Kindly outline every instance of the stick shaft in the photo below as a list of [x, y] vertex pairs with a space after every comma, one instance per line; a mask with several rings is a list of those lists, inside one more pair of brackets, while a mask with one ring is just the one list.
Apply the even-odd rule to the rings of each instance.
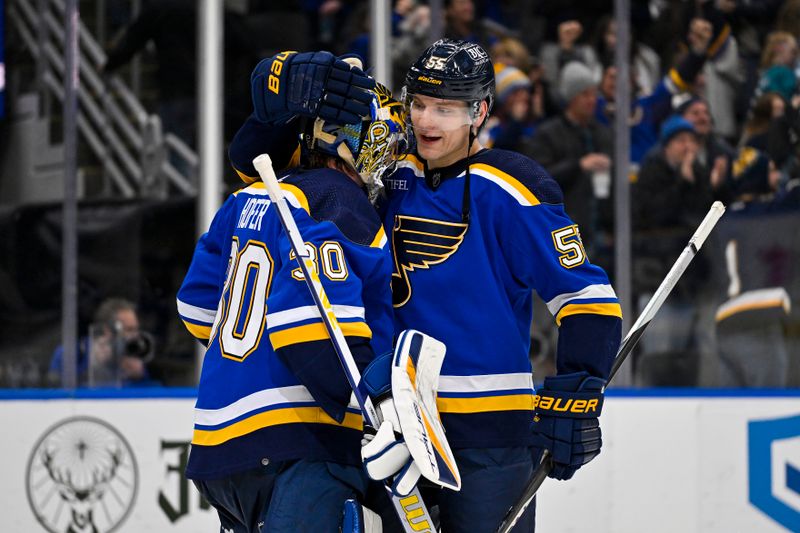
[[[324, 288], [314, 267], [313, 261], [307, 249], [281, 189], [268, 155], [262, 154], [255, 159], [253, 163], [267, 189], [271, 200], [277, 209], [280, 221], [287, 235], [310, 292], [320, 313], [335, 350], [367, 424], [377, 429], [380, 421], [371, 399], [360, 386], [361, 376]], [[401, 499], [394, 495], [387, 484], [386, 488], [404, 529], [407, 533], [434, 532], [434, 523], [424, 503], [417, 487], [407, 496]]]
[[[721, 202], [715, 201], [687, 245], [669, 271], [620, 345], [607, 381], [610, 382], [622, 364], [638, 342], [651, 321], [663, 304], [665, 300], [698, 252], [713, 228], [724, 213], [725, 208]], [[530, 504], [539, 488], [553, 468], [552, 458], [548, 450], [544, 450], [538, 466], [520, 498], [507, 513], [496, 530], [499, 533], [508, 533], [516, 523]]]

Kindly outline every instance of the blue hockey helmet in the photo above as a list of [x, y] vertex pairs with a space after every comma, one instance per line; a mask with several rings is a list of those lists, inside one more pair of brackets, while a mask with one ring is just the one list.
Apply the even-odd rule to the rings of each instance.
[[475, 114], [480, 102], [486, 100], [490, 112], [495, 98], [495, 78], [494, 69], [489, 55], [480, 45], [462, 40], [440, 39], [424, 51], [408, 71], [405, 80], [404, 92], [409, 96], [416, 94], [442, 99], [464, 101], [469, 104]]

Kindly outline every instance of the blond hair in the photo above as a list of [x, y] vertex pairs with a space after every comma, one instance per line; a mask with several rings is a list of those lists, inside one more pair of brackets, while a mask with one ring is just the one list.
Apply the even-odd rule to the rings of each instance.
[[794, 35], [785, 31], [775, 31], [768, 34], [763, 50], [760, 64], [761, 68], [767, 68], [772, 66], [775, 56], [778, 52], [778, 48], [782, 45], [788, 44], [797, 47], [797, 41]]

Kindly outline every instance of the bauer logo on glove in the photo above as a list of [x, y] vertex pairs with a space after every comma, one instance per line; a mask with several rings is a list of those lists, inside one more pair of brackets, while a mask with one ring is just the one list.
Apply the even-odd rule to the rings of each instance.
[[579, 468], [590, 461], [599, 454], [602, 444], [599, 416], [602, 408], [605, 380], [591, 375], [586, 372], [578, 372], [569, 374], [547, 377], [534, 399], [533, 445], [542, 450], [549, 450], [552, 456], [553, 467], [548, 476], [562, 480], [570, 479]]
[[545, 391], [534, 396], [533, 409], [539, 412], [550, 411], [558, 413], [577, 415], [587, 415], [593, 417], [599, 415], [602, 407], [602, 396], [598, 397], [598, 394], [588, 394], [586, 398], [576, 398], [577, 393], [571, 393], [569, 397], [565, 397], [551, 391]]

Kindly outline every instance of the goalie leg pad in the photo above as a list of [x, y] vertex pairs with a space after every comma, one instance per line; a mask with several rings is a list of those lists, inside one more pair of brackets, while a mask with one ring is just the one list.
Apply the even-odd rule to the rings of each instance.
[[444, 432], [436, 404], [439, 377], [446, 350], [445, 344], [416, 330], [406, 330], [400, 334], [392, 363], [392, 392], [401, 430], [409, 451], [421, 474], [433, 482], [457, 491], [460, 490], [461, 481], [454, 457]]

